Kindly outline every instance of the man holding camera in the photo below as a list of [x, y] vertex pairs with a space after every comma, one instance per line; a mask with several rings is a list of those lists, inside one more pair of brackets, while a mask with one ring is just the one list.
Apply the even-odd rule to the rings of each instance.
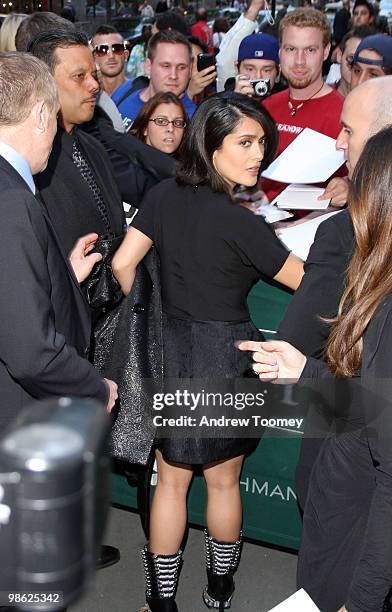
[[227, 79], [225, 86], [225, 90], [233, 90], [239, 93], [255, 96], [263, 98], [271, 94], [276, 93], [282, 89], [279, 80], [279, 44], [276, 38], [268, 34], [261, 33], [247, 36], [243, 39], [239, 47], [238, 54], [238, 75], [234, 78]]

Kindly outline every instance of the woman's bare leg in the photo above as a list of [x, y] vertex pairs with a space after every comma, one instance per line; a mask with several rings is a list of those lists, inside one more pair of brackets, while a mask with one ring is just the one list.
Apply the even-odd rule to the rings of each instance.
[[185, 464], [178, 464], [165, 461], [161, 453], [158, 449], [156, 452], [158, 479], [157, 485], [152, 504], [150, 520], [150, 537], [149, 550], [155, 554], [162, 555], [175, 555], [180, 547], [184, 536], [187, 518], [187, 510], [186, 506], [187, 494], [193, 473], [192, 467]]
[[244, 456], [242, 455], [234, 458], [212, 464], [204, 465], [203, 471], [207, 486], [208, 498], [206, 514], [206, 518], [209, 535], [219, 541], [234, 542], [238, 539], [240, 532], [242, 521], [242, 507], [240, 493], [240, 486], [239, 482]]

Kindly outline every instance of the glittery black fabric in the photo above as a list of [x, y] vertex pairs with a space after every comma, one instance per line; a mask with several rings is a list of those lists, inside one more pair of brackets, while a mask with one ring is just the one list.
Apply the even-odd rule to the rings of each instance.
[[93, 252], [99, 252], [102, 256], [102, 260], [95, 265], [91, 273], [82, 286], [89, 304], [95, 311], [95, 319], [105, 313], [103, 309], [107, 308], [111, 309], [116, 304], [121, 301], [123, 295], [119, 284], [113, 275], [111, 264], [112, 258], [115, 252], [119, 248], [124, 236], [117, 236], [113, 238], [108, 238], [100, 237], [97, 241]]
[[93, 363], [104, 376], [117, 382], [119, 390], [119, 408], [115, 416], [110, 443], [111, 454], [115, 457], [133, 463], [145, 465], [151, 448], [155, 433], [152, 421], [151, 392], [161, 390], [163, 376], [162, 355], [162, 330], [161, 307], [158, 266], [155, 250], [151, 249], [143, 261], [139, 264], [131, 293], [102, 317], [95, 324], [92, 352]]
[[[207, 386], [217, 380], [228, 379], [226, 392], [234, 392], [232, 384], [235, 378], [243, 376], [249, 372], [249, 355], [235, 348], [234, 343], [238, 339], [262, 340], [263, 336], [250, 320], [241, 322], [201, 321], [189, 319], [181, 319], [165, 314], [163, 319], [164, 353], [164, 367], [166, 387], [178, 378], [205, 380]], [[174, 438], [157, 440], [157, 444], [165, 458], [170, 461], [193, 464], [204, 464], [250, 453], [257, 447], [258, 439], [236, 438], [205, 438], [197, 437], [197, 429], [194, 438]]]

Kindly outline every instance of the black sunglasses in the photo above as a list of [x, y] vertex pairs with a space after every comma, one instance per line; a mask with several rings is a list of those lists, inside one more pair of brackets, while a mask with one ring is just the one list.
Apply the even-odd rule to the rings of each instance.
[[102, 57], [108, 54], [110, 49], [114, 55], [123, 55], [126, 49], [124, 43], [112, 43], [111, 45], [107, 44], [103, 44], [95, 46], [93, 51], [98, 57]]

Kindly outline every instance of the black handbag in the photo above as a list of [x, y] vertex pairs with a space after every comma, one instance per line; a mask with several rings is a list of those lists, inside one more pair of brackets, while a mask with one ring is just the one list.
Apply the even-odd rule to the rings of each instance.
[[94, 250], [102, 255], [102, 260], [95, 265], [92, 272], [83, 284], [83, 288], [89, 305], [94, 309], [104, 309], [113, 307], [120, 302], [123, 296], [121, 288], [113, 274], [111, 265], [113, 255], [119, 247], [122, 242], [124, 235], [109, 238], [105, 236], [99, 238], [96, 243]]

